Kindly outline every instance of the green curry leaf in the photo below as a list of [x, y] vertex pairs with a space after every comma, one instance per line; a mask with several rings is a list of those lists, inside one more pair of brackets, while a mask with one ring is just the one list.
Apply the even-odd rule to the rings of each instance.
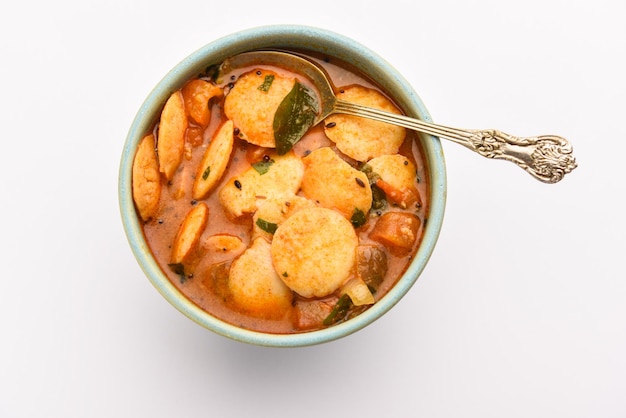
[[326, 326], [332, 325], [341, 321], [345, 319], [349, 311], [353, 304], [350, 298], [347, 294], [343, 294], [339, 299], [327, 317], [323, 320], [323, 324]]
[[283, 155], [290, 151], [295, 143], [297, 143], [313, 124], [318, 112], [318, 101], [314, 93], [307, 87], [296, 81], [292, 89], [283, 100], [280, 104], [275, 114], [273, 124], [276, 149], [279, 155]]

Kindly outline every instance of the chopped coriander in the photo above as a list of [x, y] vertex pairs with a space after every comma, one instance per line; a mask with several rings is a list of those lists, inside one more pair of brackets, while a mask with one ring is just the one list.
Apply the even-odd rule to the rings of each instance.
[[363, 164], [359, 170], [366, 174], [370, 183], [370, 184], [374, 184], [381, 178], [378, 174], [374, 172], [372, 167], [368, 164]]
[[277, 229], [278, 225], [275, 223], [269, 222], [263, 219], [259, 218], [258, 218], [256, 222], [256, 225], [262, 230], [271, 234], [274, 234]]
[[365, 163], [359, 170], [363, 172], [367, 175], [371, 188], [372, 192], [372, 209], [378, 211], [386, 208], [387, 206], [386, 194], [381, 188], [377, 186], [377, 181], [380, 180], [380, 176], [374, 172], [371, 166]]
[[366, 222], [367, 220], [364, 212], [358, 208], [355, 208], [352, 216], [350, 222], [351, 220], [352, 225], [356, 228], [363, 226]]
[[265, 76], [263, 83], [258, 87], [258, 89], [264, 92], [268, 92], [274, 80], [275, 76], [271, 74]]
[[372, 196], [372, 209], [378, 211], [385, 209], [387, 206], [386, 194], [382, 189], [375, 184], [371, 184]]
[[210, 166], [207, 166], [202, 175], [202, 179], [205, 180], [207, 179], [210, 173]]
[[271, 166], [275, 161], [272, 159], [268, 159], [267, 162], [264, 158], [264, 160], [253, 163], [252, 166], [260, 175], [266, 174], [269, 170]]

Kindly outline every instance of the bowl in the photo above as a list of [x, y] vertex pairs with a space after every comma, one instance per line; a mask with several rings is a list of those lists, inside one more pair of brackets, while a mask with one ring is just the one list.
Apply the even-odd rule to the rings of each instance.
[[319, 28], [295, 25], [275, 25], [248, 29], [222, 37], [197, 50], [172, 68], [153, 89], [139, 109], [130, 127], [122, 153], [119, 171], [119, 204], [123, 226], [131, 249], [139, 265], [149, 280], [165, 299], [185, 316], [207, 329], [230, 339], [255, 345], [277, 347], [291, 347], [308, 346], [333, 341], [358, 331], [375, 321], [396, 305], [414, 284], [424, 269], [433, 251], [442, 226], [446, 197], [446, 174], [443, 152], [438, 138], [426, 135], [421, 135], [430, 183], [430, 208], [421, 243], [413, 260], [406, 271], [390, 291], [368, 310], [349, 320], [325, 329], [293, 334], [275, 334], [253, 331], [232, 325], [209, 314], [188, 299], [170, 282], [153, 257], [143, 233], [141, 223], [135, 209], [132, 194], [132, 168], [134, 155], [139, 142], [150, 129], [158, 118], [163, 105], [172, 91], [182, 87], [185, 82], [203, 71], [209, 66], [221, 62], [226, 58], [247, 51], [266, 48], [295, 49], [326, 54], [352, 65], [378, 83], [402, 108], [410, 116], [429, 121], [430, 117], [424, 104], [408, 82], [387, 62], [377, 54], [355, 41], [340, 34]]

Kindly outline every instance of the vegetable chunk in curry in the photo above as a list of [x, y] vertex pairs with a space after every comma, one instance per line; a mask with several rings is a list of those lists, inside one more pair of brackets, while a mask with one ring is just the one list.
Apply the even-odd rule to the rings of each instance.
[[[133, 197], [149, 248], [166, 276], [189, 299], [210, 314], [239, 327], [268, 333], [298, 333], [329, 327], [360, 314], [386, 295], [405, 271], [418, 248], [428, 214], [427, 172], [418, 135], [397, 127], [344, 115], [335, 115], [313, 127], [319, 105], [314, 87], [302, 76], [281, 68], [259, 63], [225, 75], [218, 72], [200, 74], [173, 93], [165, 103], [160, 118], [138, 146], [133, 166]], [[309, 56], [324, 66], [343, 98], [401, 114], [401, 109], [375, 83], [333, 57]]]

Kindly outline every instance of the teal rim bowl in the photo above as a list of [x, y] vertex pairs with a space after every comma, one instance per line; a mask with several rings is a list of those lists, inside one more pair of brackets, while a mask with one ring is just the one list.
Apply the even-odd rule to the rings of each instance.
[[182, 87], [185, 82], [205, 70], [207, 66], [219, 63], [230, 56], [250, 50], [266, 48], [291, 48], [323, 53], [347, 62], [374, 80], [393, 97], [408, 115], [427, 121], [431, 119], [425, 106], [408, 82], [388, 63], [378, 55], [359, 43], [342, 35], [324, 29], [295, 25], [275, 25], [248, 29], [218, 39], [194, 52], [175, 66], [152, 90], [138, 111], [129, 130], [123, 149], [119, 171], [119, 204], [123, 226], [132, 251], [140, 266], [150, 281], [167, 301], [189, 318], [209, 330], [234, 340], [261, 346], [284, 347], [308, 346], [332, 341], [349, 335], [369, 325], [387, 312], [409, 291], [424, 269], [434, 249], [442, 225], [446, 199], [446, 173], [443, 152], [438, 138], [423, 134], [423, 147], [430, 175], [430, 209], [422, 241], [414, 259], [405, 273], [388, 293], [369, 309], [356, 317], [345, 322], [325, 329], [297, 334], [270, 334], [243, 329], [223, 321], [207, 313], [188, 299], [171, 283], [155, 261], [143, 234], [141, 224], [135, 210], [132, 195], [132, 165], [135, 151], [141, 138], [150, 130], [160, 114], [161, 109], [171, 92]]

